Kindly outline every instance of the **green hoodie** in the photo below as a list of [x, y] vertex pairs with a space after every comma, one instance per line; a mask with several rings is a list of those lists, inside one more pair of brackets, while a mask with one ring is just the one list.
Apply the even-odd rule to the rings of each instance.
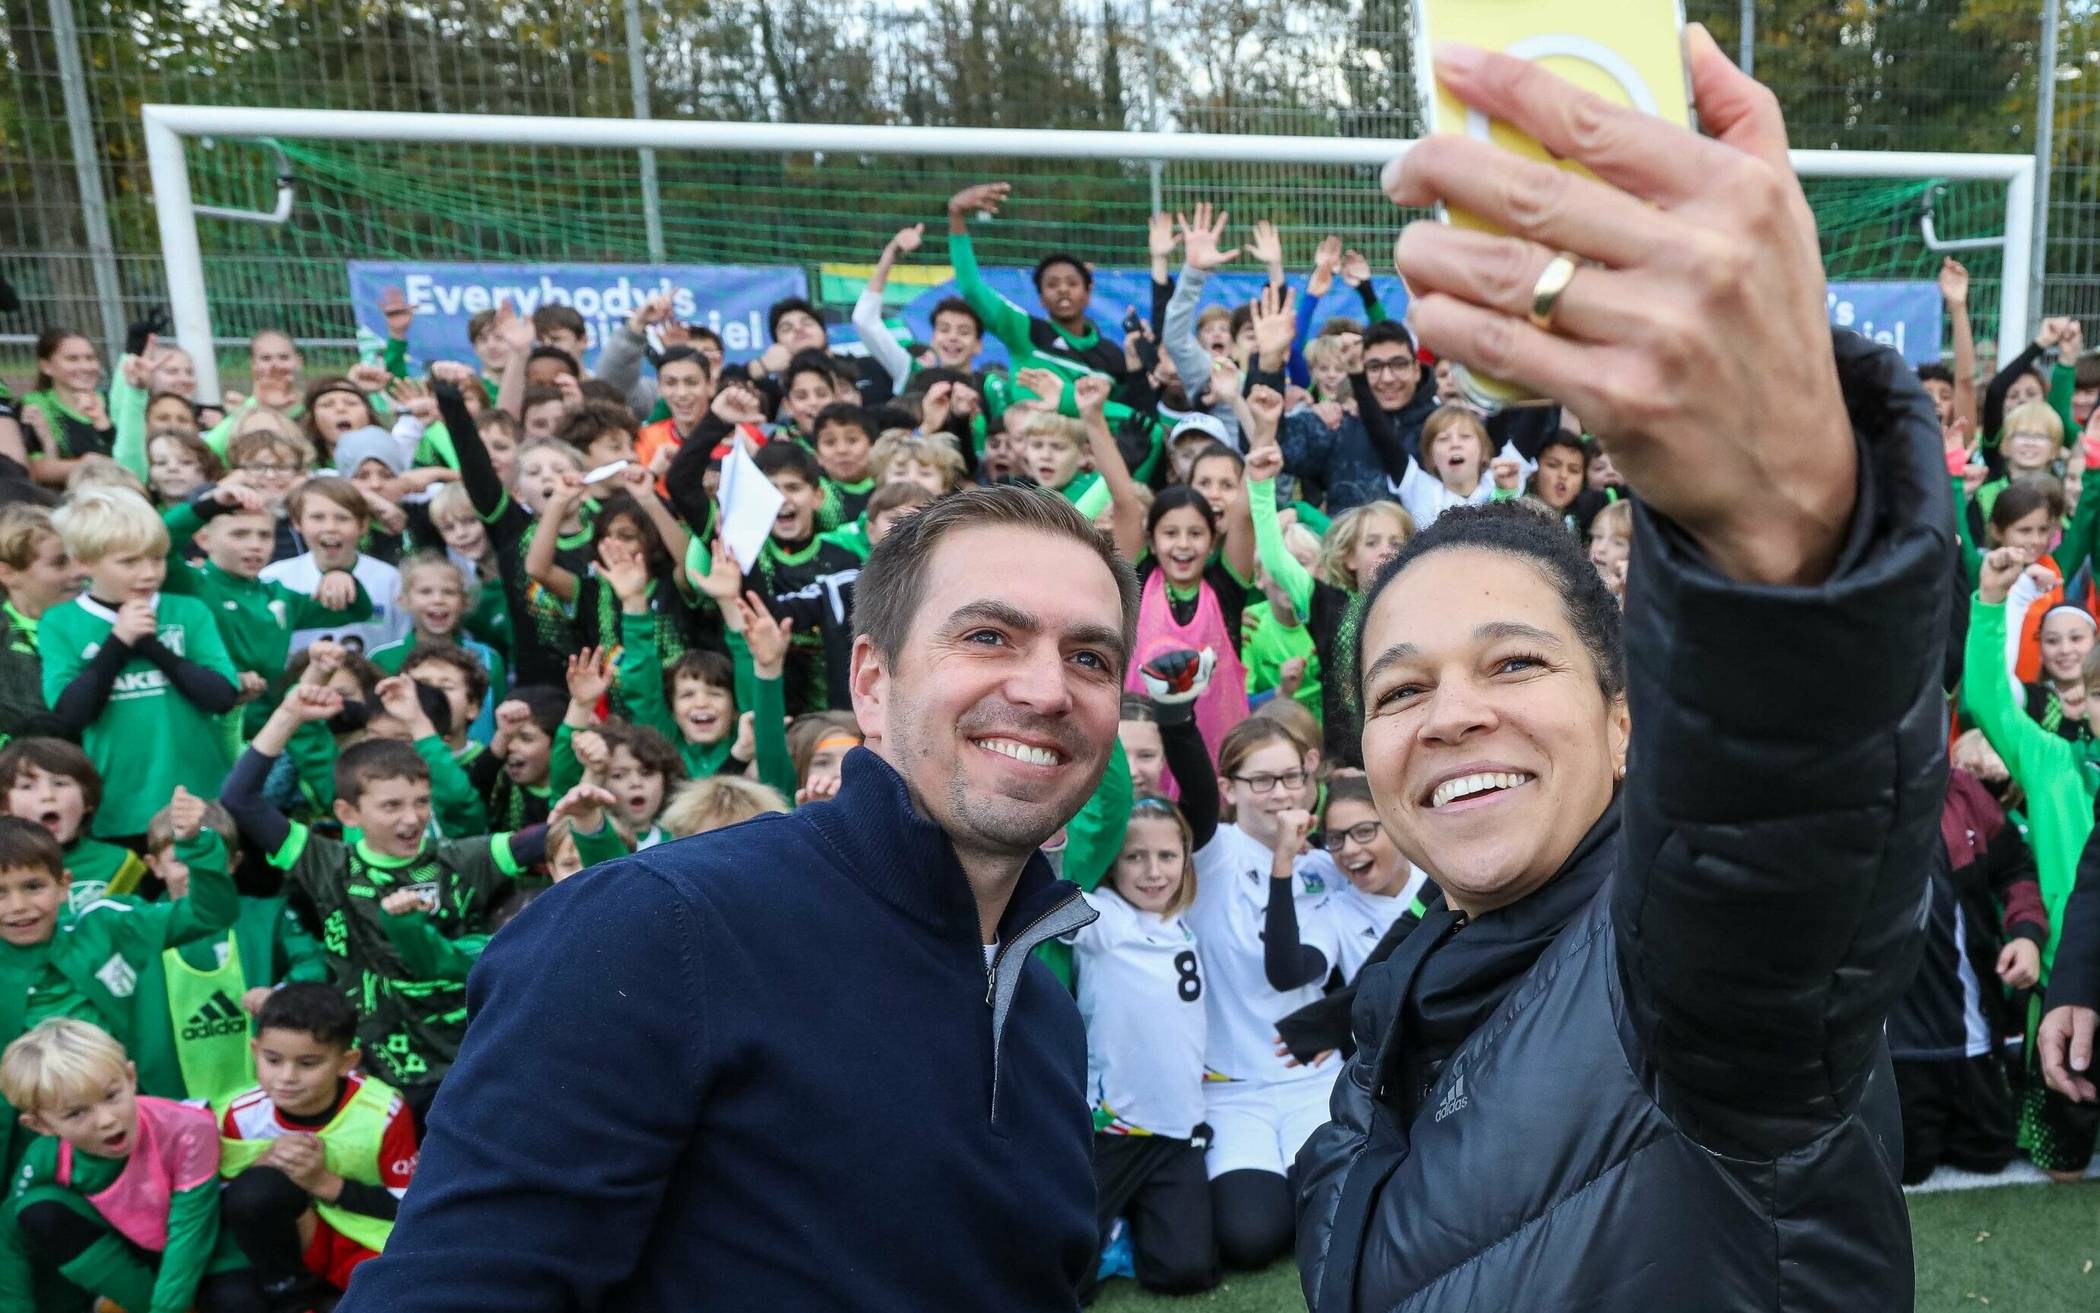
[[1972, 598], [1961, 690], [1969, 713], [2026, 794], [2030, 844], [2036, 857], [2040, 886], [2051, 929], [2043, 954], [2043, 981], [2049, 977], [2062, 927], [2062, 913], [2074, 882], [2079, 859], [2093, 824], [2094, 795], [2100, 784], [2100, 745], [2071, 743], [2028, 717], [2021, 694], [2007, 671], [2005, 606], [1986, 603], [1979, 596]]

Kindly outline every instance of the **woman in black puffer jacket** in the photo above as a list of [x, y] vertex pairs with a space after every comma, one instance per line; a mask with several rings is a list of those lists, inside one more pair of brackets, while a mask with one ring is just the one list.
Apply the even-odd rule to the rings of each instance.
[[[1813, 225], [1786, 162], [1776, 107], [1694, 28], [1689, 43], [1700, 117], [1719, 141], [1606, 108], [1519, 62], [1491, 56], [1438, 64], [1447, 87], [1657, 204], [1651, 208], [1590, 181], [1558, 183], [1480, 142], [1430, 138], [1387, 177], [1400, 204], [1455, 197], [1548, 244], [1410, 228], [1398, 252], [1425, 343], [1564, 401], [1601, 435], [1642, 502], [1621, 641], [1618, 610], [1559, 525], [1516, 506], [1454, 510], [1415, 538], [1365, 595], [1347, 678], [1362, 710], [1364, 763], [1385, 828], [1449, 898], [1361, 980], [1353, 1017], [1357, 1053], [1336, 1083], [1333, 1117], [1298, 1157], [1299, 1256], [1308, 1302], [1319, 1313], [1466, 1309], [1909, 1309], [1913, 1280], [1897, 1111], [1882, 1023], [1917, 962], [1919, 916], [1945, 786], [1942, 673], [1953, 528], [1933, 408], [1900, 358], [1848, 333], [1827, 337]], [[1504, 270], [1514, 249], [1544, 271], [1556, 246], [1591, 259], [1530, 327]]]

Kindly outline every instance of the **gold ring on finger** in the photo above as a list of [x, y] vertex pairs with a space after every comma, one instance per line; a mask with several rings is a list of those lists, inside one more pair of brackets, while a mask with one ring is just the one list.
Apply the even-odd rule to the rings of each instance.
[[1564, 251], [1556, 254], [1543, 269], [1532, 289], [1531, 308], [1528, 317], [1530, 323], [1543, 330], [1551, 331], [1555, 305], [1572, 281], [1579, 267], [1576, 257]]

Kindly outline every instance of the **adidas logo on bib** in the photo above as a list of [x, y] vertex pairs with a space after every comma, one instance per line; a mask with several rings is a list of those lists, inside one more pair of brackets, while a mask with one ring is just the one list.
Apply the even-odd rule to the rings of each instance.
[[249, 1019], [239, 1005], [223, 990], [218, 990], [183, 1022], [181, 1038], [185, 1040], [199, 1040], [246, 1032]]

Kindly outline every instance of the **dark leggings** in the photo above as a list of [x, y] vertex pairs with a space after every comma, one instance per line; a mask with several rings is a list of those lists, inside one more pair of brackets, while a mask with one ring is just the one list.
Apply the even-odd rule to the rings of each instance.
[[323, 1280], [307, 1270], [298, 1232], [298, 1220], [312, 1204], [307, 1193], [278, 1168], [256, 1165], [242, 1172], [224, 1188], [222, 1218], [254, 1268], [254, 1275], [273, 1309], [301, 1307], [326, 1286]]
[[106, 1225], [61, 1204], [50, 1202], [36, 1202], [22, 1207], [18, 1214], [18, 1227], [38, 1257], [55, 1266], [73, 1262], [110, 1231]]
[[1295, 1214], [1289, 1183], [1282, 1174], [1251, 1169], [1227, 1172], [1209, 1181], [1218, 1256], [1227, 1267], [1243, 1270], [1261, 1270], [1291, 1252], [1295, 1236]]
[[[45, 1201], [26, 1204], [17, 1214], [17, 1225], [33, 1254], [54, 1267], [62, 1268], [80, 1259], [89, 1249], [113, 1233], [105, 1223], [59, 1203]], [[194, 1305], [198, 1313], [267, 1313], [267, 1307], [251, 1271], [240, 1270], [206, 1275], [199, 1282]]]

